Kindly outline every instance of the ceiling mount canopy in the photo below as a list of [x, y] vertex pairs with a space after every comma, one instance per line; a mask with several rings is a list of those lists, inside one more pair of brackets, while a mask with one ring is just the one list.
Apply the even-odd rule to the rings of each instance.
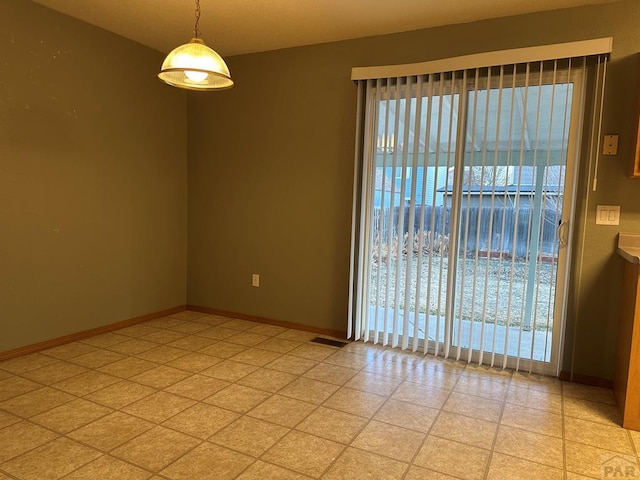
[[200, 0], [196, 0], [194, 36], [188, 43], [179, 46], [170, 52], [165, 59], [158, 77], [167, 84], [180, 88], [199, 91], [206, 91], [226, 89], [230, 88], [234, 85], [228, 68], [222, 57], [212, 49], [207, 46], [199, 36]]

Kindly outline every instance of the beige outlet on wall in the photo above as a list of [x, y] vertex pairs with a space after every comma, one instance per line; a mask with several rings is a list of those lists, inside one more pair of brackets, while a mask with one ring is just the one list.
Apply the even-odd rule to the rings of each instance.
[[259, 287], [260, 285], [260, 278], [259, 274], [254, 273], [253, 275], [252, 273], [252, 278], [251, 283], [252, 287]]
[[618, 135], [605, 135], [603, 143], [603, 152], [602, 150], [603, 155], [617, 155], [618, 151]]

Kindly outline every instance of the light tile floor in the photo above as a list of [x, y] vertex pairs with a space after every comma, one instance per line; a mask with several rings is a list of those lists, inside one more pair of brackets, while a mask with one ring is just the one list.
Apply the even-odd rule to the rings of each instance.
[[256, 479], [421, 479], [576, 480], [592, 478], [640, 478], [638, 459], [640, 434], [622, 429], [611, 391], [535, 376], [463, 364], [354, 342], [341, 349], [310, 343], [313, 333], [192, 312], [184, 312], [0, 363], [0, 480], [95, 479], [245, 480]]

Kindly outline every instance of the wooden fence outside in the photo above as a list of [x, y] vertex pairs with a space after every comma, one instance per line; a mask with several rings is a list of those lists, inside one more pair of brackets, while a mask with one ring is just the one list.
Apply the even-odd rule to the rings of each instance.
[[[532, 211], [528, 206], [519, 208], [499, 206], [463, 206], [461, 210], [461, 227], [459, 233], [459, 246], [469, 253], [473, 253], [477, 250], [483, 255], [523, 258], [527, 256], [530, 248], [530, 240], [533, 236], [531, 229], [533, 225]], [[409, 205], [402, 207], [375, 207], [373, 218], [373, 239], [379, 235], [383, 242], [388, 241], [390, 235], [394, 237], [399, 236], [400, 221], [403, 217], [401, 237], [409, 232]], [[451, 228], [451, 207], [437, 206], [415, 206], [414, 235], [421, 229], [427, 232], [432, 231], [432, 238], [441, 235], [449, 236]], [[560, 219], [559, 212], [554, 209], [542, 209], [542, 220], [540, 224], [540, 253], [544, 259], [554, 259], [557, 255], [556, 229]]]

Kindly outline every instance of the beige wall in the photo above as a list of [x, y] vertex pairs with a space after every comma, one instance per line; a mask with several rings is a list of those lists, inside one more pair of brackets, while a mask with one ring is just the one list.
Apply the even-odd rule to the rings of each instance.
[[[235, 57], [228, 60], [237, 87], [211, 96], [189, 94], [189, 249], [188, 300], [191, 304], [333, 329], [346, 329], [356, 92], [350, 77], [350, 67], [414, 62], [485, 51], [609, 36], [615, 37], [607, 88], [604, 132], [620, 134], [620, 155], [602, 159], [597, 192], [590, 194], [586, 236], [579, 235], [575, 246], [585, 246], [581, 291], [576, 294], [579, 247], [573, 260], [572, 305], [568, 318], [564, 368], [569, 370], [573, 358], [575, 373], [611, 379], [622, 270], [614, 249], [617, 231], [640, 232], [640, 180], [626, 179], [631, 154], [633, 104], [636, 100], [637, 68], [631, 57], [640, 49], [640, 3], [633, 0], [606, 5], [579, 8]], [[621, 227], [594, 226], [595, 204], [621, 204]], [[261, 288], [250, 287], [250, 276], [254, 271], [261, 274]], [[573, 350], [573, 331], [577, 321], [577, 335]], [[579, 220], [576, 233], [582, 232]]]
[[1, 0], [0, 5], [0, 352], [26, 345], [184, 304], [186, 297], [186, 95], [159, 82], [154, 76], [163, 59], [160, 53], [24, 0]]

